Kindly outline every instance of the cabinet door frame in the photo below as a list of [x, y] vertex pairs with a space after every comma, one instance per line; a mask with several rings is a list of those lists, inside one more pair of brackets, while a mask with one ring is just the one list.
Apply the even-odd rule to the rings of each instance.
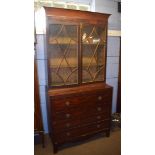
[[[80, 31], [79, 33], [80, 28], [79, 30], [79, 24], [80, 26], [79, 22], [70, 20], [64, 18], [48, 17], [46, 20], [46, 48], [47, 56], [48, 76], [48, 87], [51, 88], [62, 88], [77, 86], [81, 84], [79, 84], [80, 76], [80, 68], [79, 64], [80, 60], [79, 61], [80, 54], [80, 50], [79, 40], [80, 36], [79, 38]], [[48, 42], [49, 36], [49, 25], [51, 24], [70, 25], [77, 26], [77, 43], [78, 41], [77, 46], [77, 83], [75, 84], [64, 85], [52, 86], [51, 85], [52, 82], [50, 72], [50, 61], [49, 56], [50, 58], [49, 54], [50, 52], [48, 50], [48, 46], [49, 46]]]
[[[81, 25], [80, 27], [80, 31], [81, 43], [80, 41], [81, 47], [81, 51], [80, 49], [81, 57], [80, 59], [81, 63], [81, 81], [80, 85], [83, 85], [93, 83], [97, 83], [106, 82], [106, 71], [107, 55], [107, 37], [108, 23], [106, 22], [94, 20], [90, 21], [92, 22], [88, 21], [84, 22], [79, 25]], [[82, 40], [82, 30], [83, 26], [88, 26], [91, 25], [98, 27], [103, 27], [104, 30], [105, 28], [105, 55], [104, 60], [105, 64], [104, 69], [104, 80], [98, 81], [92, 81], [83, 83], [82, 80], [83, 75], [82, 74], [83, 70], [82, 69], [83, 66], [82, 61], [82, 56], [83, 52], [82, 43], [83, 45]]]
[[[91, 20], [85, 20], [79, 19], [79, 20], [71, 18], [59, 17], [48, 16], [46, 19], [46, 50], [47, 54], [48, 78], [48, 88], [64, 88], [78, 86], [93, 83], [102, 83], [106, 82], [106, 70], [107, 52], [107, 33], [108, 25], [107, 21]], [[49, 25], [51, 24], [57, 24], [72, 25], [76, 25], [77, 27], [77, 37], [78, 41], [77, 48], [77, 56], [78, 62], [77, 66], [78, 70], [77, 73], [78, 79], [77, 84], [64, 85], [56, 86], [51, 86], [51, 77], [49, 73], [50, 73], [50, 67], [49, 56], [48, 47], [49, 29]], [[82, 46], [82, 29], [83, 25], [93, 25], [98, 27], [102, 27], [106, 29], [105, 32], [105, 37], [106, 35], [105, 41], [106, 39], [105, 55], [104, 62], [105, 60], [104, 78], [104, 80], [99, 81], [95, 81], [83, 83], [82, 80], [82, 66], [83, 68], [82, 61], [82, 55], [83, 51]]]

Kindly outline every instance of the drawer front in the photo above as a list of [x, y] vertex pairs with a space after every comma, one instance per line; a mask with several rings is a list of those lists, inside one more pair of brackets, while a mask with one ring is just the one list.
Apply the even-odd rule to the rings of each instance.
[[65, 120], [57, 122], [55, 120], [53, 123], [53, 131], [56, 133], [60, 133], [64, 131], [70, 130], [71, 129], [75, 129], [81, 127], [87, 126], [92, 124], [102, 122], [106, 120], [110, 120], [109, 116], [107, 114], [103, 114], [101, 115], [96, 115], [92, 117], [88, 118], [85, 118], [81, 120], [80, 119], [78, 120], [71, 120], [69, 121]]
[[94, 133], [96, 133], [103, 130], [107, 130], [109, 129], [110, 121], [108, 120], [106, 121], [105, 121], [101, 123], [96, 123], [92, 125], [90, 125], [83, 127], [78, 128], [70, 130], [66, 130], [65, 132], [58, 133], [56, 134], [55, 132], [54, 137], [54, 141], [61, 143], [61, 142], [70, 141], [75, 139], [81, 137]]
[[77, 107], [77, 108], [65, 110], [57, 113], [52, 113], [52, 116], [54, 121], [67, 120], [73, 120], [71, 119], [77, 120], [84, 112], [84, 110], [80, 110], [80, 107]]
[[69, 97], [52, 97], [50, 98], [51, 106], [53, 110], [51, 110], [55, 113], [61, 111], [67, 110], [68, 109], [75, 108], [81, 105], [84, 106], [93, 106], [95, 104], [101, 105], [105, 104], [106, 105], [111, 103], [111, 98], [112, 96], [111, 91], [108, 90], [108, 91], [94, 92], [87, 94], [79, 94]]
[[79, 107], [74, 109], [62, 111], [63, 112], [57, 113], [52, 115], [53, 121], [54, 122], [58, 124], [60, 123], [61, 124], [64, 122], [77, 121], [78, 123], [78, 120], [81, 122], [86, 119], [87, 120], [89, 118], [93, 118], [97, 116], [101, 116], [102, 117], [104, 116], [105, 118], [109, 118], [110, 112], [110, 106], [105, 107], [103, 106], [86, 107], [86, 108], [83, 106], [79, 106]]

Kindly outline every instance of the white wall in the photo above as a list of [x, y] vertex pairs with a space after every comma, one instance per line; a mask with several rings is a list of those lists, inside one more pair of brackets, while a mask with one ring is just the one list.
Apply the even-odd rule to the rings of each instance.
[[36, 51], [37, 49], [36, 55], [37, 53], [36, 57], [38, 69], [39, 86], [40, 94], [40, 99], [42, 114], [44, 130], [45, 130], [45, 133], [48, 133], [48, 129], [47, 116], [47, 105], [46, 107], [47, 101], [47, 90], [46, 92], [47, 84], [47, 57], [45, 53], [44, 38], [45, 35], [43, 34], [37, 34], [37, 40]]
[[117, 30], [121, 30], [121, 15], [122, 14], [118, 13], [117, 8], [117, 0], [116, 1], [112, 0], [95, 0], [95, 12], [108, 13], [112, 15], [109, 18], [109, 29]]
[[119, 62], [119, 52], [120, 38], [118, 37], [108, 37], [108, 41], [107, 56], [107, 62], [106, 79], [106, 83], [112, 86], [113, 86], [113, 95], [112, 108], [112, 112], [116, 112], [117, 96], [118, 82], [118, 78]]

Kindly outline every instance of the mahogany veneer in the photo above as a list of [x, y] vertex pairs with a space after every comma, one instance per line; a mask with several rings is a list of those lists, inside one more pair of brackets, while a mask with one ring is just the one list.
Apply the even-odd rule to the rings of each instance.
[[46, 32], [46, 45], [48, 60], [48, 111], [49, 131], [54, 147], [54, 153], [56, 153], [61, 145], [67, 143], [84, 139], [90, 137], [95, 134], [104, 133], [108, 136], [110, 135], [110, 122], [112, 98], [112, 87], [105, 83], [106, 75], [107, 35], [108, 17], [111, 15], [107, 14], [97, 13], [85, 11], [71, 10], [62, 9], [45, 7], [46, 17], [46, 23], [47, 27]]
[[105, 132], [109, 137], [110, 127], [111, 104], [112, 102], [112, 87], [111, 87], [106, 84], [100, 84], [102, 83], [98, 84], [94, 84], [86, 85], [70, 88], [65, 88], [53, 89], [48, 91], [49, 97], [49, 105], [51, 121], [52, 130], [51, 132], [51, 136], [54, 146], [54, 152], [57, 152], [58, 147], [63, 144], [66, 143], [82, 139], [92, 135], [101, 132]]

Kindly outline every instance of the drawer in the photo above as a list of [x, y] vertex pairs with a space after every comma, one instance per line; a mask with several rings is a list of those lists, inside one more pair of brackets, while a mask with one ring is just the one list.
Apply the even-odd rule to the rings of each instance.
[[76, 119], [73, 119], [53, 121], [53, 128], [55, 132], [61, 132], [65, 130], [72, 129], [80, 127], [89, 125], [97, 122], [101, 122], [105, 120], [110, 120], [109, 113], [105, 112], [107, 113], [94, 114], [90, 116], [87, 116], [83, 115]]
[[86, 116], [88, 114], [89, 115], [93, 113], [101, 113], [110, 112], [111, 106], [111, 104], [109, 103], [105, 105], [106, 104], [92, 103], [91, 104], [91, 105], [84, 104], [86, 105], [82, 107], [84, 108], [83, 111]]
[[80, 99], [80, 98], [76, 96], [74, 97], [69, 97], [63, 98], [51, 97], [50, 99], [52, 110], [53, 112], [57, 112], [70, 109], [76, 107], [78, 107]]
[[60, 142], [61, 144], [61, 142], [70, 141], [75, 139], [81, 137], [94, 133], [96, 133], [100, 131], [105, 130], [110, 128], [110, 121], [108, 120], [101, 123], [97, 123], [92, 125], [90, 125], [83, 127], [78, 128], [65, 131], [65, 132], [54, 134], [54, 139], [56, 142]]
[[67, 120], [73, 120], [71, 119], [77, 120], [80, 116], [84, 114], [84, 110], [82, 108], [80, 111], [80, 107], [77, 107], [77, 108], [65, 110], [60, 112], [54, 113], [52, 113], [52, 117], [54, 121]]
[[106, 105], [111, 103], [111, 97], [112, 99], [111, 92], [112, 91], [102, 91], [104, 92], [100, 91], [102, 92], [94, 92], [87, 94], [78, 94], [71, 97], [51, 97], [50, 100], [53, 113], [54, 112], [56, 112], [66, 110], [68, 109], [77, 107], [81, 105], [84, 106], [91, 106], [95, 104], [104, 104]]
[[53, 112], [52, 115], [53, 121], [57, 121], [58, 122], [62, 120], [75, 120], [75, 121], [80, 119], [81, 120], [82, 120], [88, 117], [92, 117], [94, 115], [104, 115], [106, 113], [110, 114], [110, 103], [109, 106], [102, 105], [98, 105], [94, 104], [93, 106], [87, 106], [87, 104], [82, 104], [84, 105], [80, 105], [76, 108], [70, 108], [63, 110], [65, 111]]

